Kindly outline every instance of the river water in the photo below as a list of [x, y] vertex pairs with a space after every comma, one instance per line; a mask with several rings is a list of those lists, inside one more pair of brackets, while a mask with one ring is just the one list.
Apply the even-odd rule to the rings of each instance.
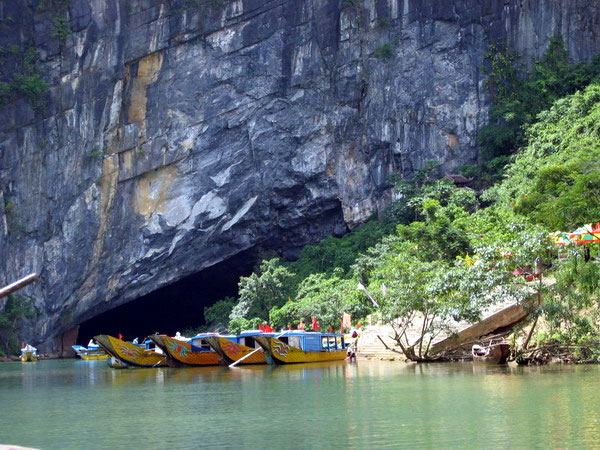
[[268, 448], [493, 447], [600, 447], [600, 366], [562, 366], [530, 368], [450, 364], [409, 365], [396, 362], [369, 361], [324, 363], [275, 367], [261, 366], [230, 369], [223, 367], [110, 370], [105, 361], [63, 360], [0, 364], [0, 444], [15, 444], [46, 449], [125, 448]]

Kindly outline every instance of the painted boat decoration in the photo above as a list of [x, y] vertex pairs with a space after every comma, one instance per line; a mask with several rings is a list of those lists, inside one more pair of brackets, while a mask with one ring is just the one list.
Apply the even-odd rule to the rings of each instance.
[[268, 362], [278, 364], [299, 363], [344, 360], [347, 354], [343, 335], [331, 333], [312, 332], [308, 332], [301, 330], [295, 330], [286, 332], [278, 337], [270, 336], [256, 336], [255, 339], [263, 348], [267, 357]]
[[240, 364], [266, 364], [267, 362], [264, 351], [255, 338], [258, 336], [275, 336], [275, 333], [265, 333], [259, 330], [245, 331], [236, 336], [210, 336], [205, 339], [213, 349], [222, 357], [226, 364], [231, 364], [243, 358]]
[[510, 347], [508, 343], [499, 343], [484, 347], [480, 345], [473, 345], [472, 350], [473, 362], [484, 362], [496, 364], [505, 364], [510, 354]]
[[30, 362], [37, 361], [39, 360], [39, 356], [36, 348], [28, 344], [22, 348], [20, 357], [22, 362]]
[[218, 336], [218, 334], [212, 334], [208, 333], [198, 335], [186, 341], [180, 340], [164, 335], [153, 335], [149, 337], [176, 363], [198, 366], [218, 365], [222, 363], [221, 356], [212, 349], [205, 339], [210, 336]]
[[86, 360], [105, 360], [109, 358], [108, 353], [104, 349], [97, 345], [88, 345], [88, 347], [77, 345], [73, 345], [72, 348], [81, 359]]
[[119, 359], [126, 364], [141, 367], [163, 367], [167, 365], [166, 356], [150, 348], [150, 340], [145, 341], [143, 346], [138, 345], [107, 335], [98, 335], [93, 338], [108, 354]]

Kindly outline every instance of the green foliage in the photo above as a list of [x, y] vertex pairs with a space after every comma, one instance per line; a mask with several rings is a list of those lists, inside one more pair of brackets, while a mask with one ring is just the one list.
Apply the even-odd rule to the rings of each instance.
[[343, 311], [352, 315], [355, 319], [365, 317], [370, 311], [369, 305], [362, 301], [359, 293], [356, 287], [358, 282], [354, 279], [345, 279], [342, 269], [336, 269], [332, 276], [323, 273], [312, 274], [305, 278], [299, 287], [297, 297], [279, 308], [272, 309], [270, 313], [270, 323], [274, 326], [280, 328], [286, 328], [290, 325], [297, 326], [301, 318], [308, 325], [310, 326], [312, 317], [316, 317], [321, 328], [327, 330], [330, 326], [335, 330], [339, 330]]
[[393, 58], [394, 54], [394, 50], [391, 44], [389, 43], [385, 43], [375, 49], [374, 54], [375, 57], [381, 59], [389, 59]]
[[546, 226], [550, 230], [569, 230], [590, 222], [597, 221], [600, 217], [600, 205], [597, 200], [600, 188], [600, 83], [594, 83], [584, 90], [560, 100], [549, 110], [539, 115], [539, 122], [529, 127], [527, 131], [528, 144], [507, 171], [507, 178], [503, 183], [488, 192], [487, 196], [499, 199], [501, 204], [507, 207], [514, 207], [515, 211], [528, 217], [535, 222]]
[[213, 305], [209, 307], [204, 307], [204, 314], [205, 322], [210, 325], [227, 325], [229, 322], [229, 317], [233, 309], [237, 302], [235, 298], [227, 297], [223, 299], [218, 301]]
[[5, 82], [0, 82], [0, 105], [6, 104], [10, 99], [12, 95], [12, 88], [10, 84]]
[[342, 8], [358, 8], [360, 5], [360, 0], [342, 0]]
[[247, 277], [241, 277], [239, 283], [239, 301], [232, 310], [230, 317], [231, 320], [242, 318], [259, 318], [266, 322], [269, 317], [269, 311], [274, 307], [281, 307], [292, 295], [290, 282], [293, 275], [287, 268], [281, 265], [278, 259], [272, 259], [261, 263], [258, 273], [254, 273]]
[[68, 17], [58, 15], [53, 18], [52, 23], [51, 33], [52, 37], [56, 38], [61, 44], [65, 43], [67, 37], [71, 34], [71, 30]]
[[380, 17], [379, 19], [378, 17], [376, 24], [377, 28], [382, 29], [387, 29], [391, 27], [392, 23], [391, 19], [387, 17]]
[[17, 334], [20, 326], [20, 322], [27, 319], [34, 319], [37, 315], [37, 309], [35, 308], [33, 300], [21, 296], [9, 295], [6, 299], [4, 307], [0, 313], [0, 354], [18, 354], [19, 350], [19, 338]]
[[19, 96], [23, 96], [35, 111], [41, 111], [45, 105], [45, 101], [44, 94], [48, 87], [40, 72], [38, 67], [39, 57], [37, 50], [33, 47], [29, 47], [22, 49], [14, 45], [7, 48], [2, 48], [0, 52], [0, 62], [5, 62], [6, 58], [10, 58], [16, 61], [17, 69], [11, 72], [9, 81], [0, 83], [0, 106], [10, 102]]
[[266, 322], [264, 319], [258, 318], [247, 319], [242, 317], [237, 318], [233, 319], [229, 322], [228, 331], [233, 334], [238, 334], [245, 330], [253, 330], [258, 329], [258, 326]]
[[488, 64], [484, 69], [488, 75], [488, 85], [493, 97], [493, 104], [490, 110], [489, 124], [481, 129], [478, 137], [483, 163], [481, 175], [485, 182], [492, 183], [499, 180], [503, 168], [509, 161], [508, 157], [525, 143], [524, 127], [534, 122], [538, 114], [551, 106], [553, 102], [584, 87], [600, 74], [600, 57], [589, 64], [569, 64], [568, 55], [561, 37], [551, 39], [547, 50], [540, 60], [536, 61], [532, 70], [521, 75], [522, 71], [518, 64], [519, 56], [492, 45], [486, 57]]
[[27, 101], [32, 107], [35, 110], [39, 110], [44, 106], [45, 102], [43, 95], [48, 86], [39, 73], [35, 73], [30, 75], [15, 75], [14, 80], [14, 84], [18, 92], [24, 96]]
[[386, 235], [392, 233], [394, 228], [391, 223], [372, 221], [359, 227], [351, 233], [347, 234], [340, 238], [328, 237], [319, 244], [306, 246], [302, 251], [298, 260], [287, 265], [291, 271], [297, 274], [294, 280], [296, 286], [310, 274], [323, 273], [331, 275], [337, 269], [341, 269], [345, 277], [349, 275], [351, 266], [359, 255], [378, 242]]

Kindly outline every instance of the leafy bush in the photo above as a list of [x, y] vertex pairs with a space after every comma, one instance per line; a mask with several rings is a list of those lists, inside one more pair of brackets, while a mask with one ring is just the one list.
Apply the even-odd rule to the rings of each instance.
[[553, 102], [584, 87], [593, 81], [600, 73], [600, 56], [591, 63], [570, 64], [562, 39], [559, 35], [550, 40], [548, 49], [540, 60], [536, 61], [532, 70], [524, 73], [518, 65], [519, 56], [493, 45], [486, 56], [488, 63], [485, 69], [488, 75], [488, 86], [493, 97], [493, 104], [490, 110], [489, 123], [481, 129], [478, 138], [483, 164], [480, 175], [486, 183], [499, 182], [503, 167], [509, 162], [508, 156], [513, 154], [526, 142], [524, 128], [535, 121], [540, 112], [549, 108]]
[[394, 55], [394, 50], [391, 44], [387, 43], [375, 49], [374, 54], [375, 57], [381, 59], [389, 59], [393, 57]]

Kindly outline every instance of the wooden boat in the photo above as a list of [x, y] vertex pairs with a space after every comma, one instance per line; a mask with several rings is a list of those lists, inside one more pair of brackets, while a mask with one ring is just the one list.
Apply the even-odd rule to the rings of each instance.
[[484, 362], [496, 364], [505, 364], [510, 354], [510, 347], [508, 343], [499, 343], [487, 346], [473, 345], [472, 350], [473, 362]]
[[166, 358], [165, 354], [160, 353], [150, 348], [149, 343], [152, 341], [147, 341], [141, 346], [107, 335], [98, 335], [93, 338], [108, 354], [116, 358], [129, 365], [141, 367], [162, 367], [167, 366]]
[[84, 360], [105, 360], [109, 358], [109, 356], [107, 352], [99, 346], [91, 346], [85, 347], [77, 345], [73, 345], [72, 347], [80, 358]]
[[300, 330], [295, 330], [286, 332], [278, 337], [272, 336], [255, 336], [256, 341], [263, 347], [269, 363], [281, 364], [315, 362], [344, 360], [347, 356], [343, 335], [339, 334], [314, 332], [308, 332]]
[[249, 331], [245, 331], [236, 336], [209, 336], [205, 338], [214, 351], [217, 352], [228, 365], [233, 363], [245, 357], [239, 364], [266, 364], [267, 362], [264, 351], [255, 338], [258, 336], [275, 336], [275, 333], [265, 333], [259, 330], [253, 330]]
[[26, 346], [21, 349], [21, 353], [20, 357], [22, 362], [30, 362], [37, 361], [39, 360], [39, 356], [36, 348], [28, 344]]
[[222, 360], [219, 354], [214, 351], [206, 341], [206, 337], [211, 336], [219, 336], [216, 334], [201, 334], [192, 338], [188, 341], [179, 340], [165, 335], [154, 335], [150, 337], [168, 356], [178, 363], [182, 364], [198, 366], [217, 365], [221, 364]]

